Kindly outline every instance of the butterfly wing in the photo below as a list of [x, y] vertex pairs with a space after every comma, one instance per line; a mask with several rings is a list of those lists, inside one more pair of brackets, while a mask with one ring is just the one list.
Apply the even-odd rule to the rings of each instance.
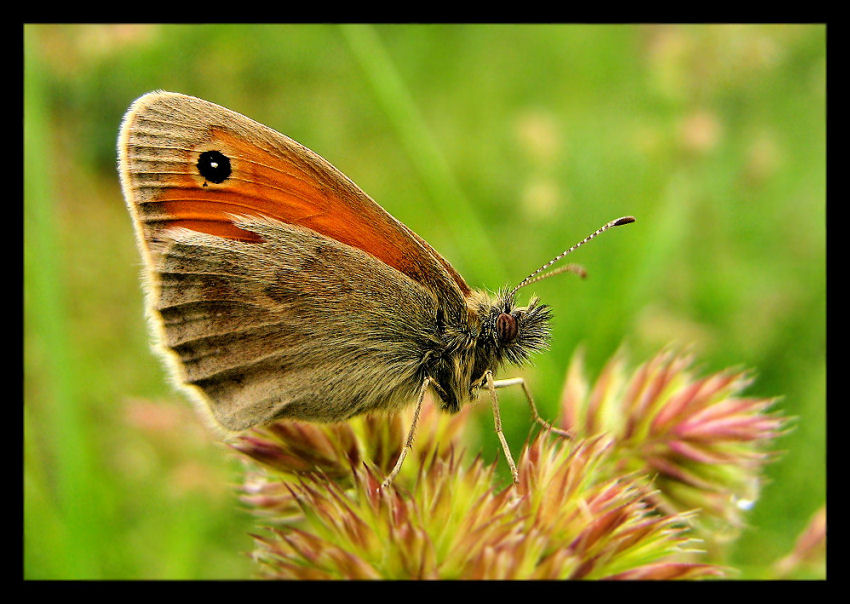
[[241, 115], [200, 99], [157, 91], [138, 99], [125, 116], [119, 140], [119, 168], [124, 192], [147, 267], [146, 287], [148, 310], [158, 328], [159, 341], [172, 358], [177, 379], [202, 401], [221, 425], [235, 431], [282, 416], [329, 422], [380, 407], [391, 407], [414, 395], [424, 354], [437, 344], [434, 323], [438, 307], [451, 314], [463, 313], [468, 287], [450, 265], [419, 237], [386, 212], [327, 161], [292, 140]]
[[235, 226], [234, 216], [266, 216], [288, 224], [299, 225], [366, 252], [439, 294], [453, 305], [462, 305], [462, 299], [470, 290], [460, 275], [432, 247], [384, 210], [336, 168], [315, 153], [287, 137], [240, 114], [198, 98], [167, 92], [152, 92], [135, 101], [125, 117], [119, 141], [119, 159], [125, 196], [147, 246], [155, 248], [163, 230], [177, 226], [236, 240], [257, 241], [255, 236]]
[[149, 299], [161, 341], [173, 360], [177, 379], [226, 429], [241, 430], [282, 417], [315, 421], [338, 421], [368, 411], [393, 408], [413, 401], [420, 382], [423, 357], [440, 346], [433, 320], [438, 304], [426, 289], [370, 255], [305, 228], [265, 218], [247, 218], [236, 223], [241, 228], [262, 238], [262, 242], [245, 242], [180, 228], [170, 230], [170, 243], [160, 256], [150, 284]]

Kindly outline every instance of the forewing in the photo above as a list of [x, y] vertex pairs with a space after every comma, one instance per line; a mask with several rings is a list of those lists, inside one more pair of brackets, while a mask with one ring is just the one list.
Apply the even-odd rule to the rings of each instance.
[[[450, 309], [458, 312], [469, 289], [458, 273], [431, 247], [372, 200], [349, 179], [320, 156], [287, 137], [240, 114], [201, 99], [168, 92], [152, 92], [135, 101], [125, 117], [119, 141], [119, 164], [125, 196], [136, 221], [140, 239], [151, 254], [156, 252], [167, 228], [181, 227], [237, 241], [259, 242], [257, 235], [236, 226], [234, 216], [265, 216], [287, 224], [299, 225], [366, 252], [428, 288]], [[219, 153], [229, 162], [227, 169], [212, 176], [201, 168], [207, 153]]]

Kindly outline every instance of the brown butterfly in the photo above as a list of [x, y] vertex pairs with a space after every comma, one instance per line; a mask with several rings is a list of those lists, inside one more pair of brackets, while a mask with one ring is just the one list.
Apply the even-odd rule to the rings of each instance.
[[495, 381], [492, 374], [504, 364], [519, 364], [548, 343], [550, 310], [535, 298], [519, 307], [514, 296], [519, 288], [559, 272], [582, 272], [574, 264], [539, 274], [571, 251], [611, 227], [634, 221], [630, 216], [610, 222], [533, 273], [514, 288], [494, 295], [470, 288], [454, 268], [425, 241], [393, 217], [320, 156], [283, 135], [244, 116], [198, 98], [158, 90], [136, 99], [124, 117], [118, 143], [120, 178], [146, 268], [144, 281], [148, 312], [177, 381], [227, 430], [240, 431], [281, 418], [325, 422], [344, 420], [366, 412], [398, 409], [416, 401], [416, 409], [405, 448], [383, 485], [391, 483], [410, 448], [425, 391], [433, 389], [443, 410], [454, 414], [483, 387], [490, 391], [496, 429], [516, 483], [518, 473], [501, 430], [496, 387], [522, 385], [536, 421], [553, 430], [539, 415], [522, 379]]

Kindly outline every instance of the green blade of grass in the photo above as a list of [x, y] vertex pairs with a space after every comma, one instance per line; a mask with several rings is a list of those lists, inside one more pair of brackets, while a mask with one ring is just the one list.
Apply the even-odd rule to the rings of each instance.
[[[43, 447], [41, 454], [29, 456], [29, 463], [43, 462], [43, 468], [30, 467], [25, 474], [27, 480], [43, 482], [26, 486], [42, 493], [41, 502], [54, 508], [51, 517], [58, 520], [50, 531], [27, 522], [25, 533], [25, 549], [35, 548], [43, 551], [27, 552], [26, 559], [31, 560], [49, 550], [52, 563], [49, 571], [41, 567], [39, 578], [91, 579], [100, 577], [100, 558], [97, 551], [103, 540], [102, 531], [103, 521], [94, 480], [92, 454], [80, 403], [82, 389], [68, 342], [66, 297], [64, 293], [59, 232], [56, 224], [50, 173], [45, 167], [45, 158], [49, 158], [47, 113], [37, 57], [31, 44], [27, 44], [25, 56], [25, 101], [24, 134], [25, 150], [24, 189], [24, 275], [25, 331], [28, 341], [37, 343], [38, 355], [25, 346], [25, 372], [32, 372], [30, 379], [25, 379], [25, 403], [32, 395], [33, 387], [48, 400], [39, 404], [42, 411], [37, 418], [25, 413], [25, 432], [26, 450]], [[41, 576], [45, 572], [54, 573], [51, 577]], [[36, 374], [39, 384], [30, 381]], [[33, 364], [43, 364], [34, 372]]]
[[366, 25], [342, 25], [341, 30], [352, 52], [360, 64], [374, 92], [378, 102], [385, 111], [406, 152], [419, 174], [440, 215], [452, 217], [445, 221], [461, 251], [469, 260], [468, 265], [478, 264], [473, 259], [488, 258], [493, 278], [505, 283], [507, 272], [478, 215], [456, 181], [438, 143], [434, 138], [417, 108], [416, 104], [373, 27]]

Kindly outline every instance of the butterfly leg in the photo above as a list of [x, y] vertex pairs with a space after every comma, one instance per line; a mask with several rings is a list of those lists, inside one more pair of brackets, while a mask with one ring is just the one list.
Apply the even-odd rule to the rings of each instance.
[[381, 484], [381, 489], [387, 488], [392, 482], [399, 472], [408, 452], [412, 447], [414, 436], [420, 413], [425, 393], [431, 381], [431, 377], [426, 377], [424, 380], [420, 390], [411, 426], [409, 430], [406, 442], [400, 453], [399, 457], [394, 467]]
[[495, 391], [496, 387], [490, 370], [487, 370], [484, 375], [486, 384], [491, 395], [491, 401], [496, 433], [499, 439], [512, 474], [514, 484], [517, 485], [519, 482], [518, 472], [502, 430], [498, 399]]
[[553, 432], [565, 438], [572, 438], [569, 432], [556, 428], [542, 418], [539, 414], [528, 387], [523, 378], [519, 377], [515, 378], [493, 381], [493, 388], [502, 388], [515, 385], [521, 385], [531, 410], [534, 421], [540, 424], [545, 430]]

